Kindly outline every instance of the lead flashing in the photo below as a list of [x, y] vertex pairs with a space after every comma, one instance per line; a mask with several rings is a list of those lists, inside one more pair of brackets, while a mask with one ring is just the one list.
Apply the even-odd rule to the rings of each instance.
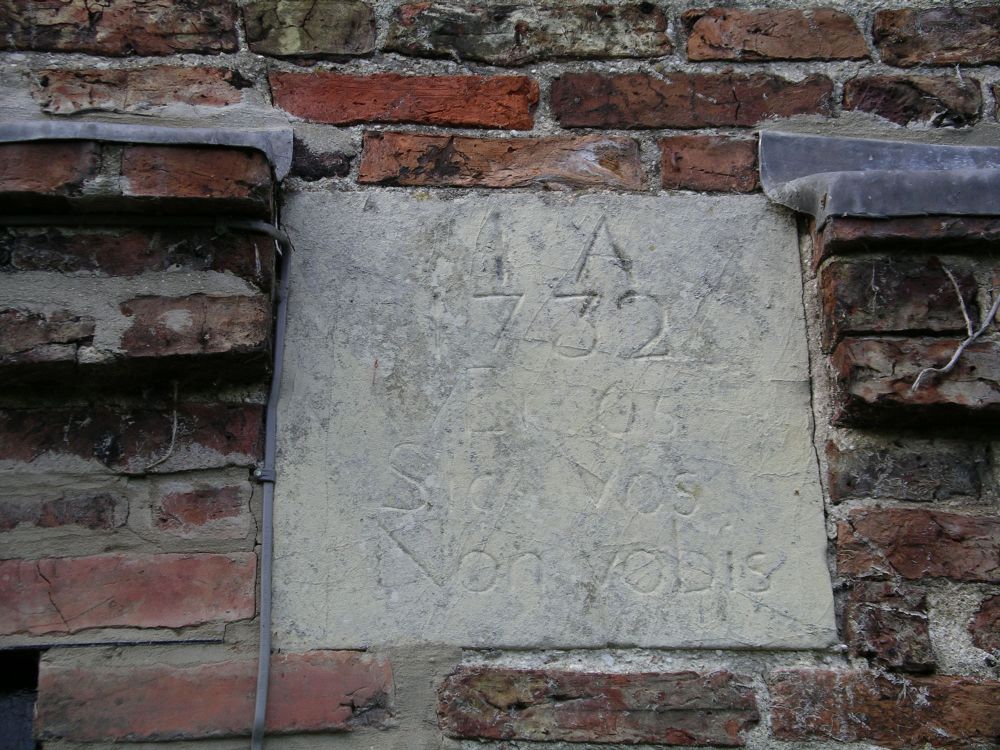
[[794, 210], [812, 215], [820, 226], [831, 216], [851, 216], [873, 218], [924, 215], [946, 215], [969, 216], [1000, 215], [1000, 147], [956, 146], [857, 138], [840, 138], [765, 131], [760, 134], [760, 174], [764, 192], [771, 199]]

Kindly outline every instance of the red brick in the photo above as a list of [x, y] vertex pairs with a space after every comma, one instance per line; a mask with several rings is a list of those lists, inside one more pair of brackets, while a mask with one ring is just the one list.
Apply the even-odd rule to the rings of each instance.
[[684, 189], [701, 191], [752, 192], [758, 188], [757, 151], [755, 140], [738, 139], [721, 136], [674, 136], [660, 141], [661, 157], [661, 178], [663, 187], [669, 189]]
[[866, 59], [869, 52], [864, 38], [849, 14], [827, 8], [805, 10], [789, 9], [736, 9], [716, 8], [688, 10], [681, 15], [688, 31], [687, 51], [689, 60], [722, 60], [733, 61], [839, 59]]
[[223, 297], [197, 294], [179, 298], [151, 296], [135, 298], [121, 304], [121, 311], [131, 318], [131, 324], [123, 334], [121, 344], [124, 355], [131, 357], [157, 357], [214, 354], [237, 354], [264, 355], [268, 349], [271, 325], [271, 303], [265, 295]]
[[950, 676], [916, 677], [880, 676], [870, 672], [787, 669], [772, 673], [768, 681], [772, 700], [771, 723], [774, 736], [782, 740], [831, 740], [841, 742], [869, 742], [889, 748], [913, 748], [925, 746], [965, 748], [980, 747], [993, 741], [1000, 733], [1000, 681]]
[[993, 251], [1000, 240], [1000, 219], [984, 217], [921, 216], [890, 219], [872, 219], [848, 217], [832, 217], [818, 230], [813, 224], [814, 264], [817, 266], [830, 255], [873, 251], [898, 253], [931, 252], [939, 253], [950, 252], [974, 254]]
[[0, 198], [7, 203], [13, 202], [16, 206], [33, 205], [36, 201], [48, 199], [48, 203], [62, 203], [61, 199], [78, 196], [82, 190], [84, 183], [96, 176], [100, 162], [100, 149], [97, 144], [87, 141], [38, 141], [0, 144]]
[[[824, 347], [828, 349], [846, 335], [881, 333], [908, 333], [931, 332], [965, 334], [966, 326], [957, 292], [936, 257], [928, 260], [876, 257], [863, 260], [837, 259], [827, 264], [821, 271], [820, 285], [822, 300]], [[950, 269], [958, 284], [970, 315], [976, 317], [978, 310], [975, 303], [977, 286], [974, 274], [970, 270]]]
[[269, 290], [274, 271], [274, 242], [265, 236], [253, 233], [221, 232], [209, 229], [86, 229], [47, 227], [43, 228], [8, 228], [0, 231], [0, 273], [22, 271], [51, 271], [61, 273], [84, 272], [100, 276], [133, 276], [152, 271], [180, 270], [231, 273], [244, 279], [265, 291]]
[[991, 652], [995, 655], [1000, 656], [1000, 594], [984, 600], [968, 626], [973, 642], [978, 648]]
[[838, 524], [837, 547], [837, 564], [839, 573], [846, 576], [875, 577], [897, 575], [907, 579], [946, 578], [959, 581], [1000, 582], [1000, 516], [971, 516], [937, 511], [898, 509], [860, 509], [852, 511], [848, 518]]
[[48, 313], [3, 308], [0, 312], [0, 368], [56, 362], [75, 362], [79, 346], [89, 344], [93, 339], [95, 324], [94, 319], [86, 316], [76, 316], [65, 310]]
[[835, 503], [850, 499], [891, 499], [909, 501], [930, 502], [961, 498], [978, 501], [981, 495], [983, 475], [987, 469], [986, 444], [978, 441], [937, 441], [906, 438], [878, 441], [860, 440], [854, 436], [850, 446], [841, 448], [831, 441], [826, 448], [830, 499]]
[[247, 619], [254, 616], [256, 556], [250, 552], [226, 555], [208, 554], [110, 554], [87, 557], [0, 561], [0, 599], [6, 603], [0, 614], [0, 633], [34, 635], [78, 632], [97, 627], [178, 628], [211, 622]]
[[341, 125], [369, 122], [378, 123], [403, 123], [512, 129], [532, 129], [533, 112], [538, 100], [538, 84], [530, 78], [519, 76], [407, 76], [389, 73], [360, 76], [321, 71], [310, 73], [275, 72], [270, 75], [275, 104], [291, 114], [310, 121]]
[[150, 199], [155, 198], [187, 210], [226, 211], [268, 216], [272, 207], [272, 178], [269, 163], [261, 152], [231, 148], [133, 145], [125, 147], [122, 159], [123, 192], [126, 197]]
[[51, 498], [33, 497], [0, 499], [0, 530], [9, 531], [18, 527], [53, 528], [68, 526], [78, 526], [93, 530], [108, 530], [121, 527], [125, 524], [128, 514], [128, 504], [124, 498], [106, 493], [93, 494], [72, 494]]
[[639, 73], [615, 75], [603, 75], [596, 73], [568, 73], [553, 81], [551, 98], [553, 111], [563, 127], [643, 128], [751, 127], [770, 117], [786, 117], [802, 114], [829, 114], [832, 83], [827, 77], [813, 75], [796, 82], [768, 74], [739, 74], [727, 71], [722, 73], [695, 74], [671, 72], [659, 77]]
[[935, 665], [935, 657], [930, 640], [926, 596], [925, 592], [915, 586], [891, 582], [857, 582], [851, 591], [844, 612], [846, 638], [853, 655], [873, 659], [879, 664], [894, 670], [917, 672], [931, 671]]
[[313, 0], [256, 0], [244, 7], [248, 43], [252, 51], [260, 54], [279, 57], [334, 58], [364, 55], [374, 51], [375, 33], [375, 19], [371, 7], [359, 0], [339, 0], [320, 2]]
[[248, 483], [218, 485], [210, 483], [181, 484], [175, 482], [165, 487], [153, 506], [153, 525], [160, 530], [182, 537], [193, 537], [210, 535], [214, 538], [245, 538], [251, 529], [252, 523], [249, 506], [250, 488]]
[[910, 67], [918, 65], [975, 65], [1000, 62], [1000, 5], [984, 5], [960, 8], [946, 6], [924, 9], [905, 9], [876, 11], [873, 29], [875, 43], [885, 63], [901, 67]]
[[498, 139], [401, 133], [366, 133], [359, 179], [360, 183], [414, 186], [420, 185], [505, 188], [551, 185], [574, 187], [600, 187], [637, 190], [642, 188], [643, 176], [636, 142], [627, 138], [602, 136]]
[[450, 675], [439, 689], [438, 713], [441, 726], [447, 736], [459, 738], [505, 739], [606, 743], [738, 746], [744, 745], [743, 733], [759, 721], [754, 692], [746, 679], [724, 671], [705, 674], [690, 672], [662, 673], [600, 673], [553, 670], [524, 670], [467, 666]]
[[478, 3], [470, 0], [455, 2], [418, 2], [401, 4], [397, 9], [384, 47], [388, 50], [409, 55], [471, 60], [497, 65], [520, 65], [539, 60], [563, 59], [658, 57], [671, 54], [673, 48], [668, 33], [669, 17], [664, 8], [650, 2], [615, 4], [523, 3], [516, 6]]
[[[86, 742], [101, 741], [183, 740], [248, 735], [253, 724], [256, 659], [240, 657], [226, 661], [188, 665], [151, 664], [126, 667], [96, 665], [79, 667], [59, 666], [42, 661], [39, 680], [36, 732], [40, 739], [63, 739]], [[384, 726], [389, 716], [388, 707], [393, 688], [390, 666], [384, 659], [350, 651], [315, 651], [272, 655], [266, 728], [269, 733], [293, 733], [347, 731], [361, 727]]]
[[236, 4], [228, 0], [201, 0], [197, 3], [181, 3], [171, 0], [103, 0], [98, 4], [82, 0], [1, 0], [0, 5], [0, 49], [84, 53], [113, 56], [150, 55], [167, 55], [186, 52], [205, 53], [232, 52], [237, 50], [236, 24], [237, 14]]
[[168, 66], [155, 66], [136, 70], [90, 68], [81, 70], [57, 69], [43, 69], [36, 74], [32, 95], [43, 111], [53, 114], [71, 114], [94, 111], [141, 112], [150, 108], [178, 104], [218, 107], [236, 104], [242, 101], [242, 91], [253, 85], [237, 72], [223, 68], [192, 68]]
[[920, 124], [962, 127], [974, 124], [981, 118], [983, 100], [979, 81], [972, 78], [949, 78], [913, 75], [909, 76], [875, 76], [851, 79], [845, 82], [843, 104], [845, 109], [869, 112], [901, 125]]
[[[125, 473], [143, 473], [146, 466], [167, 454], [173, 430], [173, 408], [167, 404], [160, 409], [92, 406], [73, 408], [49, 409], [0, 409], [0, 461], [31, 463], [73, 457], [91, 460], [112, 470]], [[258, 461], [263, 410], [258, 404], [182, 403], [177, 406], [177, 431], [174, 449], [167, 461], [157, 467], [159, 471], [251, 465]]]
[[974, 422], [990, 424], [1000, 410], [1000, 343], [980, 339], [967, 348], [952, 371], [943, 375], [934, 374], [924, 377], [918, 390], [911, 389], [919, 372], [928, 367], [939, 367], [948, 363], [961, 340], [928, 338], [912, 339], [844, 338], [831, 355], [837, 384], [834, 422], [843, 426], [941, 424], [946, 422], [968, 425]]

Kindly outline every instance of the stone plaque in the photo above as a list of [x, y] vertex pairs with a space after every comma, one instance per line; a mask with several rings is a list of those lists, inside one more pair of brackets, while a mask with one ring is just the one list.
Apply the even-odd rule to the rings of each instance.
[[818, 471], [812, 440], [807, 355], [796, 235], [791, 217], [759, 197], [434, 193], [370, 192], [292, 194], [283, 212], [295, 246], [284, 388], [280, 408], [275, 577], [275, 625], [279, 646], [346, 647], [424, 642], [471, 646], [822, 647], [835, 637]]

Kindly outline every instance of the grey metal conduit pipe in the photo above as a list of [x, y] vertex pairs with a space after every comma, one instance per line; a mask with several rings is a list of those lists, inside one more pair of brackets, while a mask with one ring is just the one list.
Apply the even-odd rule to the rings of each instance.
[[260, 581], [261, 592], [260, 599], [258, 668], [251, 742], [252, 750], [263, 748], [270, 667], [271, 637], [274, 485], [276, 480], [276, 436], [277, 404], [280, 393], [287, 314], [288, 291], [292, 246], [288, 235], [276, 226], [264, 221], [233, 218], [199, 219], [90, 214], [44, 215], [23, 215], [0, 216], [0, 226], [44, 226], [61, 225], [94, 226], [141, 226], [146, 227], [179, 226], [260, 232], [272, 238], [279, 245], [278, 283], [276, 297], [277, 304], [274, 337], [272, 378], [269, 390], [265, 419], [264, 465], [255, 470], [254, 476], [263, 485]]

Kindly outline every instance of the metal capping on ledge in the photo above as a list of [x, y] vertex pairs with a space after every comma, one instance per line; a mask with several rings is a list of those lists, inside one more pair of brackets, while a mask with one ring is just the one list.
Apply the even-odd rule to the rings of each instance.
[[862, 138], [849, 138], [768, 131], [760, 133], [759, 160], [761, 181], [765, 194], [773, 200], [794, 210], [812, 215], [821, 227], [832, 215], [876, 218], [928, 215], [1000, 215], [1000, 146], [957, 146]]
[[291, 128], [246, 129], [224, 128], [194, 128], [96, 122], [68, 122], [44, 120], [31, 120], [0, 124], [0, 143], [46, 140], [89, 140], [111, 142], [184, 145], [208, 145], [251, 148], [262, 152], [271, 164], [279, 181], [289, 173], [292, 159], [293, 137]]

